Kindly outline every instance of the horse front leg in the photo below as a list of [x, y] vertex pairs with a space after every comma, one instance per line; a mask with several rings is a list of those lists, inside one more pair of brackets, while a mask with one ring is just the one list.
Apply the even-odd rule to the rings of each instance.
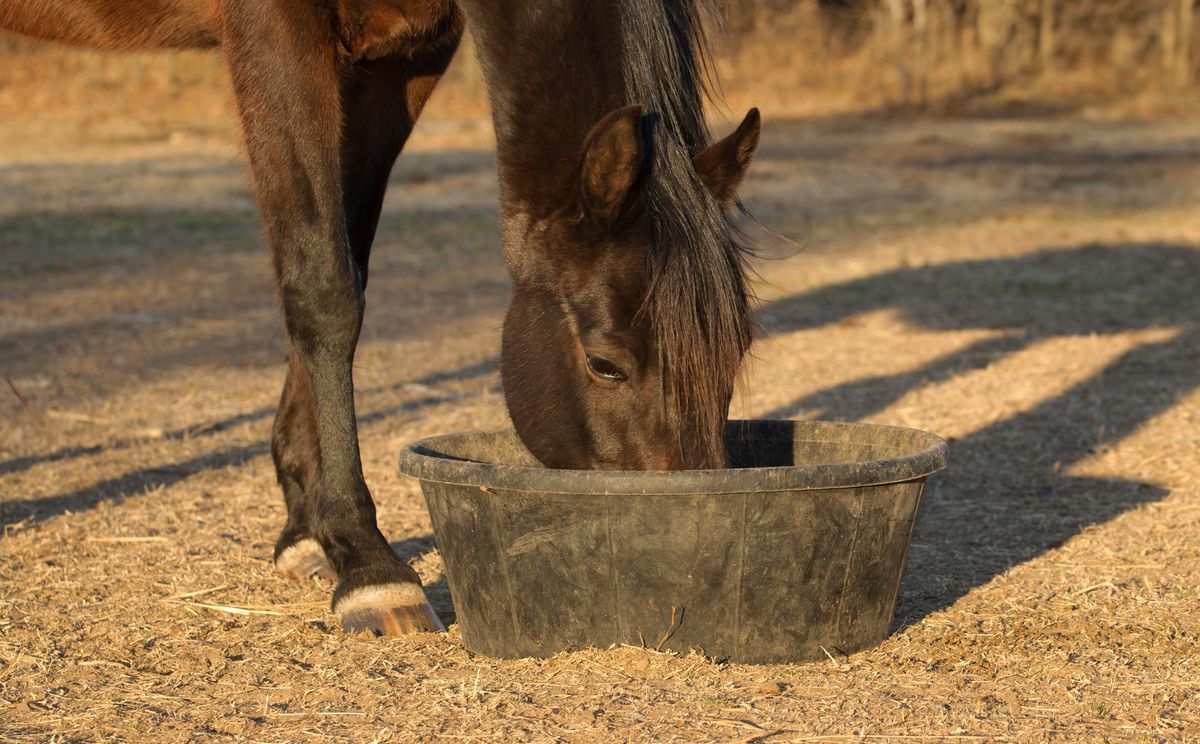
[[345, 630], [394, 634], [443, 628], [429, 604], [413, 569], [396, 557], [376, 524], [375, 507], [362, 475], [353, 400], [352, 363], [364, 312], [363, 273], [352, 246], [345, 199], [342, 142], [344, 121], [340, 79], [350, 68], [341, 51], [334, 18], [326, 4], [230, 2], [222, 8], [223, 35], [250, 162], [279, 287], [289, 345], [289, 376], [277, 421], [273, 449], [289, 509], [289, 524], [283, 539], [316, 541], [337, 579], [332, 608]]
[[[410, 53], [357, 63], [340, 77], [343, 126], [341, 159], [343, 199], [350, 249], [365, 291], [370, 254], [391, 169], [427, 100], [456, 51], [463, 29], [452, 7], [445, 35]], [[312, 535], [313, 492], [307, 485], [315, 482], [310, 455], [315, 445], [315, 425], [309, 416], [311, 392], [304, 376], [297, 373], [298, 361], [292, 358], [273, 430], [272, 449], [277, 473], [288, 507], [288, 518], [275, 547], [275, 563], [281, 574], [300, 581], [314, 576], [335, 581], [338, 575], [320, 545]]]

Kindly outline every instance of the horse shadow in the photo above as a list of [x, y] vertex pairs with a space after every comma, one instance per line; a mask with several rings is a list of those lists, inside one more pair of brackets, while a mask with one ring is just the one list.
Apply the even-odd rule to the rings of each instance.
[[895, 627], [903, 628], [955, 601], [1013, 567], [1050, 551], [1091, 525], [1097, 525], [1169, 494], [1161, 485], [1129, 479], [1070, 476], [1070, 468], [1125, 438], [1200, 386], [1200, 297], [1194, 279], [1200, 275], [1200, 252], [1192, 246], [1155, 243], [1075, 245], [1017, 257], [980, 259], [891, 271], [770, 302], [762, 310], [763, 325], [775, 333], [821, 327], [859, 313], [891, 308], [919, 329], [952, 331], [991, 330], [997, 334], [902, 374], [872, 376], [819, 390], [766, 413], [766, 418], [783, 418], [819, 408], [824, 419], [856, 420], [878, 413], [909, 392], [978, 369], [1047, 339], [1076, 335], [1106, 335], [1160, 327], [1173, 336], [1145, 343], [1121, 354], [1089, 378], [1017, 414], [950, 442], [948, 471], [931, 479], [915, 528], [896, 611]]

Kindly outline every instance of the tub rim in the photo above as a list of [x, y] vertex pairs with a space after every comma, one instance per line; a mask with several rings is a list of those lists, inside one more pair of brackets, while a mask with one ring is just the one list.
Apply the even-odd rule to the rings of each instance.
[[397, 464], [401, 473], [425, 482], [472, 486], [488, 490], [595, 496], [638, 495], [701, 495], [858, 488], [918, 481], [946, 467], [947, 443], [939, 436], [922, 430], [877, 424], [775, 419], [730, 420], [726, 436], [736, 435], [740, 426], [744, 439], [780, 439], [779, 431], [792, 427], [791, 441], [872, 443], [888, 432], [893, 438], [878, 445], [896, 447], [898, 456], [860, 461], [779, 466], [673, 471], [622, 471], [550, 469], [521, 465], [507, 465], [469, 460], [445, 453], [445, 444], [467, 437], [516, 437], [512, 429], [475, 430], [428, 437], [402, 447]]

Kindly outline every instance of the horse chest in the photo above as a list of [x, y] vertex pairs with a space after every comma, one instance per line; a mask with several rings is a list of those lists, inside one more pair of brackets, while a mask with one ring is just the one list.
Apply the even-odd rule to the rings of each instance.
[[457, 8], [452, 0], [338, 0], [338, 11], [341, 38], [350, 56], [356, 59], [372, 59], [421, 47], [438, 41], [456, 31], [460, 22]]

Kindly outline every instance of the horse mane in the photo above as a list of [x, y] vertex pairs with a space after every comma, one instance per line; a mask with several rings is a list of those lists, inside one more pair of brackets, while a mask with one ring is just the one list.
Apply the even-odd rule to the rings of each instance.
[[644, 191], [651, 225], [651, 244], [647, 254], [648, 293], [643, 309], [658, 340], [670, 422], [690, 421], [699, 424], [696, 441], [678, 440], [678, 447], [698, 449], [706, 463], [725, 463], [724, 429], [730, 398], [742, 359], [752, 340], [753, 323], [747, 277], [749, 252], [725, 212], [694, 172], [691, 158], [710, 143], [702, 103], [713, 79], [710, 47], [702, 24], [709, 0], [619, 0], [624, 58], [624, 86], [628, 103], [640, 103], [649, 115], [652, 158]]

